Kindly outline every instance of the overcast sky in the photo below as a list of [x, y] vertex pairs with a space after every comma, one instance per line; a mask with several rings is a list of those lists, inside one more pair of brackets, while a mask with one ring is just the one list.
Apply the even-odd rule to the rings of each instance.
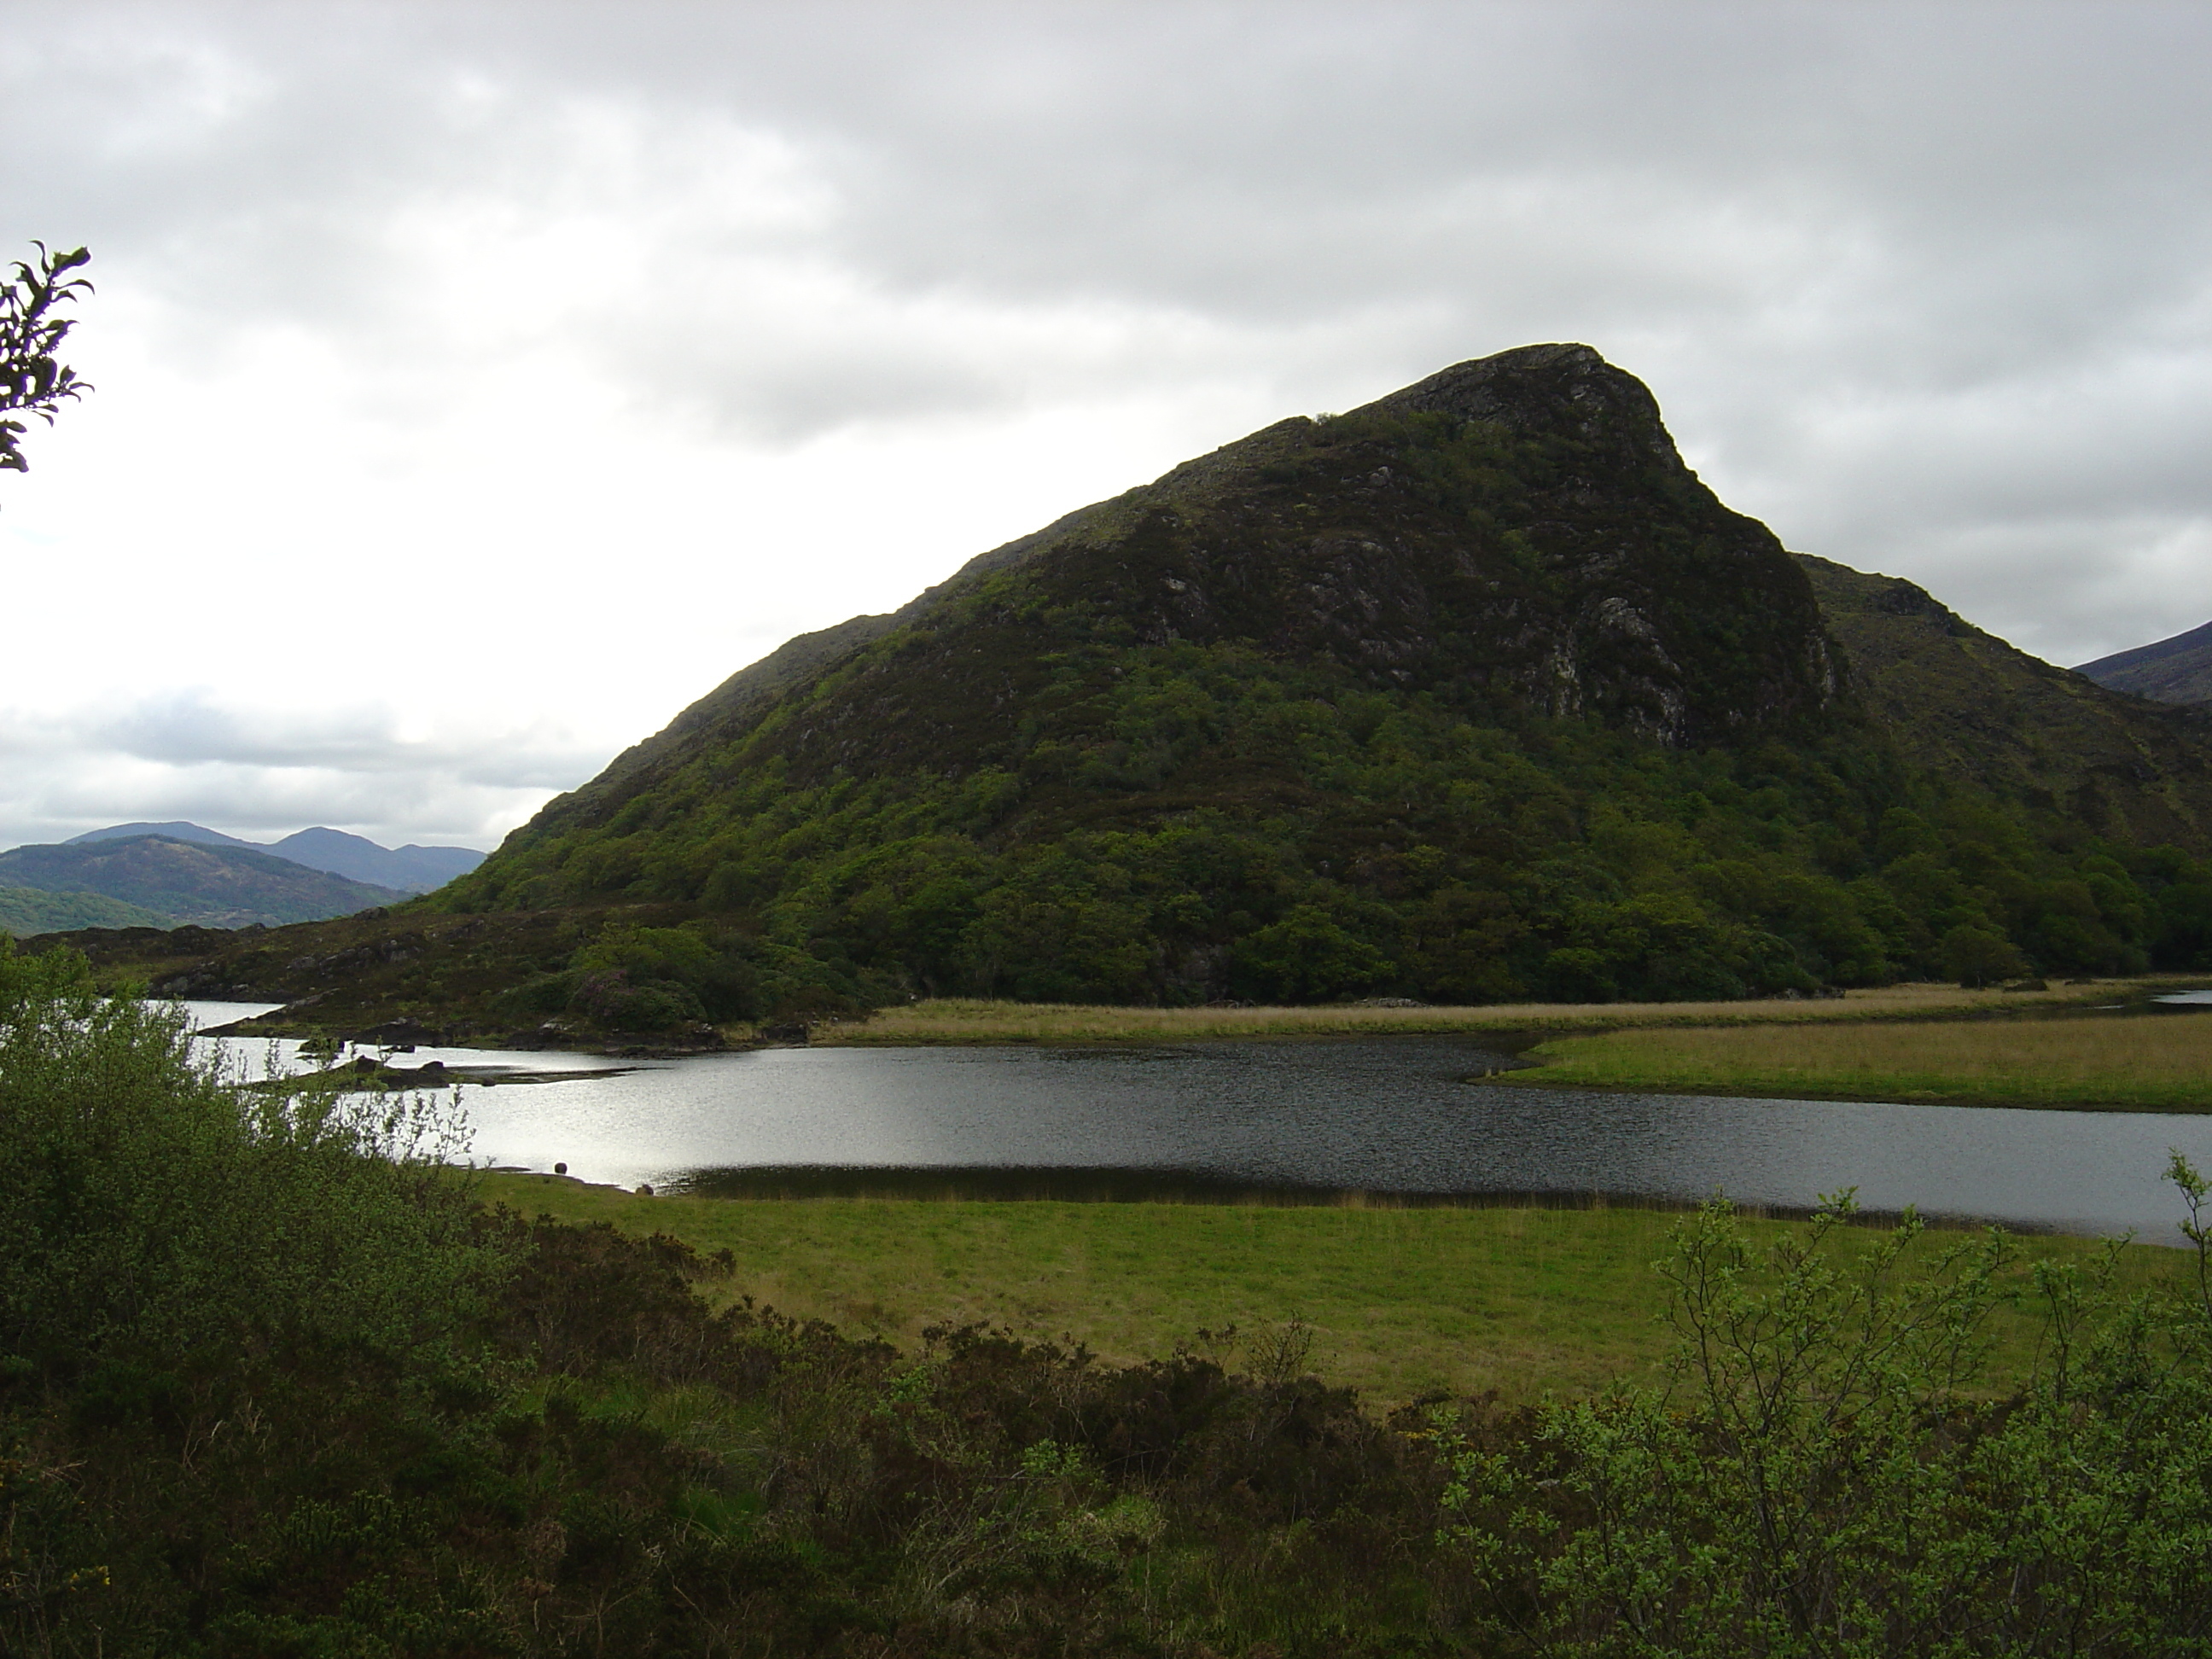
[[1793, 548], [1916, 579], [1975, 622], [2063, 664], [2167, 636], [2212, 617], [2212, 7], [1789, 4], [24, 4], [0, 0], [0, 252], [89, 243], [98, 285], [71, 345], [97, 392], [27, 439], [29, 475], [0, 474], [0, 846], [130, 819], [184, 817], [257, 839], [321, 822], [379, 838], [490, 845], [542, 803], [792, 633], [896, 605], [975, 553], [1286, 414], [1348, 408], [1453, 362], [1538, 340], [1583, 340], [1651, 385], [1692, 466]]

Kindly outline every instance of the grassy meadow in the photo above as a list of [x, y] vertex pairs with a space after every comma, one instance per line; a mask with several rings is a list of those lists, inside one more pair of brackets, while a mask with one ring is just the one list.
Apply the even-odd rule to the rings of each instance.
[[[1198, 1335], [1234, 1325], [1243, 1339], [1263, 1341], [1296, 1317], [1312, 1332], [1312, 1369], [1384, 1406], [1438, 1391], [1498, 1394], [1516, 1402], [1656, 1379], [1672, 1334], [1654, 1316], [1668, 1299], [1655, 1269], [1680, 1215], [1639, 1208], [1409, 1207], [830, 1199], [763, 1200], [635, 1195], [544, 1176], [485, 1175], [485, 1200], [569, 1222], [606, 1221], [629, 1235], [668, 1234], [705, 1253], [729, 1249], [738, 1267], [719, 1296], [750, 1295], [789, 1315], [824, 1319], [854, 1334], [875, 1333], [911, 1349], [931, 1324], [982, 1322], [1027, 1338], [1073, 1337], [1108, 1360], [1131, 1363], [1188, 1345], [1234, 1364], [1239, 1358]], [[2022, 1376], [2033, 1359], [2033, 1309], [2000, 1317], [1998, 1374]], [[2180, 1253], [2142, 1246], [2123, 1258], [2125, 1281], [2143, 1286], [2184, 1270]], [[2100, 1248], [2094, 1240], [2038, 1237], [2030, 1253], [2080, 1261]], [[1764, 1240], [1791, 1223], [1755, 1219], [1747, 1224]], [[1938, 1248], [1969, 1234], [1931, 1233]], [[1876, 1237], [1872, 1228], [1850, 1231], [1855, 1243]]]
[[[2005, 1012], [2106, 1000], [2130, 981], [2109, 980], [2027, 993], [1922, 982], [1851, 990], [1840, 998], [1685, 1002], [1538, 1003], [1397, 1007], [1360, 1006], [1148, 1007], [941, 998], [882, 1009], [861, 1020], [817, 1024], [808, 1039], [817, 1046], [954, 1043], [1165, 1042], [1284, 1036], [1337, 1036], [1542, 1030], [1620, 1026], [1797, 1024], [1923, 1018], [1948, 1014]], [[751, 1036], [753, 1026], [731, 1027], [732, 1036]]]
[[2191, 1112], [2212, 1110], [2212, 1017], [2200, 1014], [2132, 1013], [2034, 1020], [1944, 1020], [1903, 1023], [1626, 1030], [1554, 1039], [1528, 1051], [1539, 1068], [1508, 1074], [1512, 1083], [1930, 1103]]

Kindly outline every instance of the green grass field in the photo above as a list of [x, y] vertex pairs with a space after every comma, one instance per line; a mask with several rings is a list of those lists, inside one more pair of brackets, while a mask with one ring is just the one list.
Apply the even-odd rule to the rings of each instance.
[[[1494, 1388], [1510, 1400], [1601, 1389], [1612, 1379], [1653, 1380], [1671, 1340], [1658, 1320], [1666, 1286], [1653, 1270], [1678, 1216], [1644, 1209], [1431, 1208], [833, 1199], [766, 1200], [634, 1196], [546, 1176], [483, 1176], [483, 1197], [531, 1215], [610, 1222], [629, 1233], [667, 1232], [704, 1251], [730, 1249], [740, 1263], [731, 1292], [912, 1347], [930, 1323], [981, 1321], [1026, 1337], [1073, 1337], [1116, 1362], [1166, 1355], [1206, 1328], [1263, 1336], [1297, 1316], [1313, 1330], [1312, 1369], [1388, 1405], [1437, 1390], [1471, 1394]], [[2130, 1282], [2142, 1284], [2184, 1267], [2179, 1252], [2141, 1246], [2124, 1258]], [[1999, 1359], [2014, 1375], [2032, 1362], [2031, 1322], [2022, 1315], [2006, 1323]], [[2098, 1248], [2092, 1240], [2037, 1237], [2032, 1251], [2081, 1260]]]
[[1933, 1021], [1808, 1027], [1746, 1026], [1624, 1030], [1550, 1040], [1528, 1052], [1540, 1069], [1509, 1074], [1510, 1082], [1550, 1085], [1917, 1102], [2193, 1112], [2212, 1110], [2212, 1013], [2134, 1014], [2030, 1020]]

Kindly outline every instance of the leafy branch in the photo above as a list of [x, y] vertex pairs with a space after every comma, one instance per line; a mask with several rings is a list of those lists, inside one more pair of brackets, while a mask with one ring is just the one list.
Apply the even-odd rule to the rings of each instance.
[[[55, 314], [58, 308], [93, 289], [88, 280], [68, 275], [90, 261], [87, 248], [57, 253], [38, 241], [36, 262], [17, 261], [12, 278], [0, 284], [0, 415], [21, 412], [38, 415], [50, 424], [61, 403], [93, 389], [56, 355], [75, 321]], [[22, 421], [0, 418], [0, 470], [28, 471], [19, 445], [19, 435], [27, 429]]]

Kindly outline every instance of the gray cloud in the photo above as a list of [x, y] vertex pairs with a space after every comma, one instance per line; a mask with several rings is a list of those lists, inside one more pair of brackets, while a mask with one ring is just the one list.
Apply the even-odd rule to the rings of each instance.
[[173, 768], [215, 763], [261, 769], [332, 769], [372, 773], [449, 772], [467, 782], [494, 788], [556, 788], [597, 755], [544, 731], [413, 740], [401, 736], [391, 709], [374, 706], [304, 715], [264, 710], [240, 713], [185, 694], [85, 720], [69, 738], [71, 749], [112, 753]]
[[314, 823], [343, 828], [392, 845], [416, 841], [489, 846], [550, 795], [592, 773], [611, 756], [555, 730], [459, 731], [422, 739], [403, 735], [391, 710], [374, 706], [319, 713], [230, 709], [190, 693], [117, 707], [82, 708], [60, 716], [0, 712], [0, 758], [7, 781], [0, 798], [0, 836], [9, 843], [53, 841], [118, 821], [187, 819], [250, 838], [277, 836]]
[[[1145, 407], [1181, 435], [1204, 409], [1253, 424], [1285, 411], [1349, 406], [1451, 361], [1537, 338], [1584, 338], [1652, 383], [1695, 466], [1794, 546], [1920, 579], [1972, 618], [2067, 662], [2196, 625], [2212, 600], [2212, 151], [2200, 138], [2210, 14], [2197, 5], [1006, 5], [409, 4], [344, 5], [0, 6], [0, 228], [95, 244], [106, 303], [131, 307], [173, 373], [213, 376], [279, 332], [347, 365], [342, 391], [370, 458], [496, 374], [526, 372], [653, 429], [772, 459], [858, 430], [921, 444], [1032, 412]], [[278, 781], [326, 773], [428, 812], [427, 778], [492, 794], [574, 781], [597, 750], [484, 735], [410, 747], [374, 714], [291, 722], [171, 690], [70, 727], [89, 751], [289, 802]], [[692, 592], [713, 578], [701, 542], [634, 556], [638, 578]], [[700, 663], [703, 686], [738, 661]]]

